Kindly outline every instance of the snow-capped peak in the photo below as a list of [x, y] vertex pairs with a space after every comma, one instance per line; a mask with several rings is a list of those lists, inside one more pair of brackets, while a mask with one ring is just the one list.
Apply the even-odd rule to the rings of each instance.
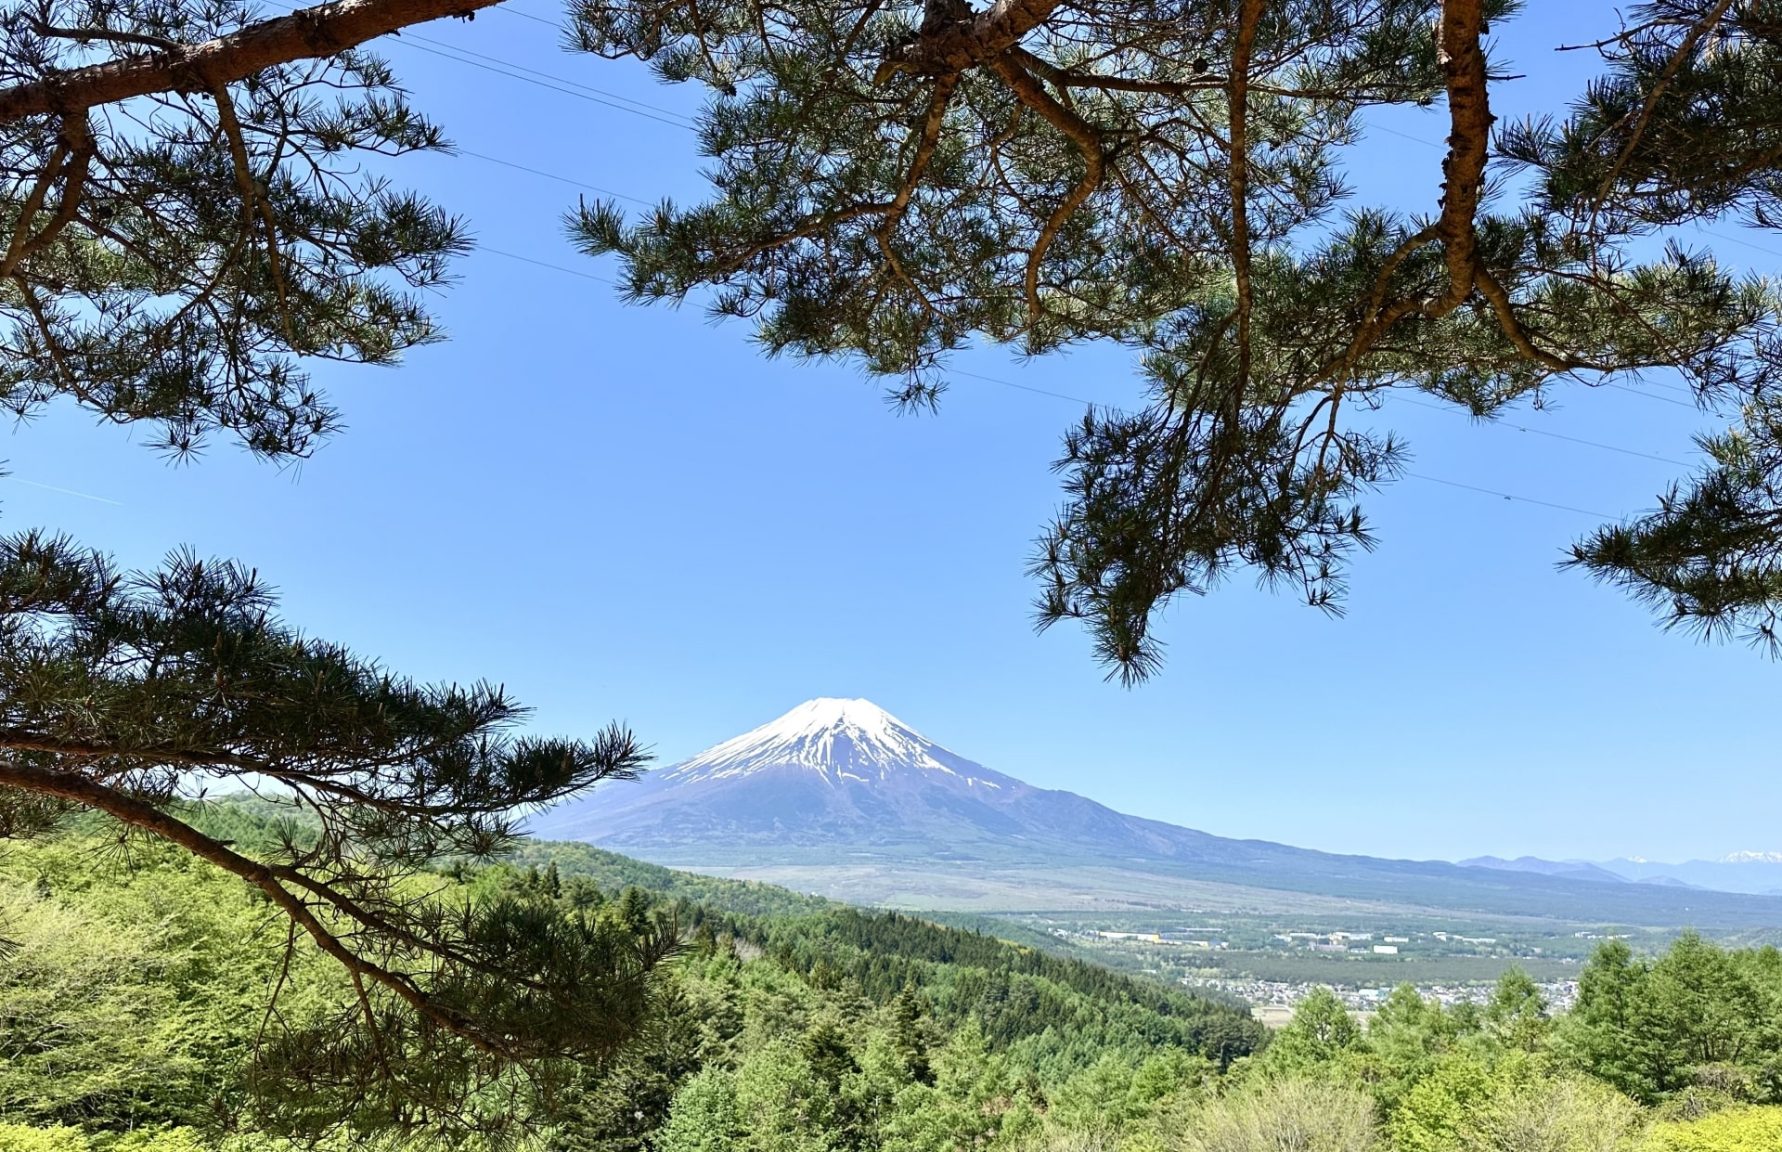
[[867, 780], [906, 770], [938, 772], [990, 787], [999, 787], [983, 770], [931, 741], [872, 702], [863, 699], [817, 698], [799, 705], [773, 721], [717, 745], [670, 769], [663, 776], [676, 781], [734, 778], [775, 767], [792, 766], [810, 769], [831, 779]]
[[1782, 864], [1782, 851], [1747, 851], [1731, 852], [1722, 858], [1722, 862], [1732, 864], [1754, 863], [1775, 864]]

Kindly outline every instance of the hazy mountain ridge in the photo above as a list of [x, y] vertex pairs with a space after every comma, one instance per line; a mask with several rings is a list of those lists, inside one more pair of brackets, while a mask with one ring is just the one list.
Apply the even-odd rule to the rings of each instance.
[[1540, 872], [1549, 875], [1579, 875], [1601, 873], [1614, 880], [1742, 894], [1782, 896], [1782, 852], [1744, 850], [1731, 852], [1716, 860], [1690, 860], [1679, 863], [1667, 863], [1638, 858], [1621, 858], [1598, 862], [1576, 860], [1554, 861], [1524, 856], [1511, 861], [1496, 857], [1479, 857], [1461, 861], [1462, 866], [1514, 871]]
[[665, 865], [712, 869], [788, 865], [815, 870], [810, 888], [827, 893], [821, 869], [847, 865], [929, 871], [945, 881], [1018, 871], [1024, 876], [1091, 866], [1219, 884], [1430, 907], [1608, 923], [1745, 927], [1782, 924], [1782, 901], [1626, 883], [1567, 864], [1555, 873], [1324, 853], [1265, 841], [1231, 839], [1118, 812], [1074, 793], [1037, 788], [945, 749], [866, 700], [818, 699], [641, 781], [597, 789], [531, 820], [528, 831], [541, 838], [580, 840]]
[[1508, 859], [1492, 856], [1482, 856], [1459, 861], [1460, 866], [1520, 872], [1590, 881], [1614, 883], [1628, 883], [1630, 879], [1598, 865], [1583, 861], [1551, 861], [1529, 856]]

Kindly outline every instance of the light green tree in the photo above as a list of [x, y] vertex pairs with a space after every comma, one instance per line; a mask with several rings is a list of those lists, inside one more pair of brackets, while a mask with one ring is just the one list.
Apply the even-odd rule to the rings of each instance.
[[1287, 1079], [1214, 1099], [1188, 1115], [1169, 1146], [1177, 1152], [1371, 1152], [1378, 1142], [1371, 1098], [1355, 1088], [1318, 1081]]
[[736, 1152], [743, 1137], [742, 1117], [733, 1076], [729, 1072], [716, 1068], [706, 1068], [688, 1079], [675, 1095], [667, 1120], [653, 1142], [656, 1152]]
[[1357, 1054], [1365, 1047], [1367, 1038], [1358, 1022], [1329, 988], [1320, 986], [1307, 995], [1296, 1007], [1289, 1023], [1278, 1032], [1258, 1062], [1258, 1067], [1274, 1073], [1304, 1073], [1332, 1066], [1341, 1059]]

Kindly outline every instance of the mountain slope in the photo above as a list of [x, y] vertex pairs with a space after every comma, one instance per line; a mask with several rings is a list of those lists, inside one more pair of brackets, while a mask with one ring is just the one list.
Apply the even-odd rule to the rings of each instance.
[[716, 869], [769, 865], [833, 868], [844, 866], [928, 870], [948, 881], [1020, 871], [1028, 884], [1035, 874], [1097, 868], [1208, 883], [1440, 909], [1658, 926], [1761, 927], [1782, 923], [1782, 902], [1565, 875], [1329, 854], [1257, 840], [1235, 840], [1117, 812], [1071, 792], [1041, 789], [984, 767], [940, 746], [866, 700], [819, 699], [637, 783], [606, 787], [536, 817], [527, 830], [540, 838], [582, 840], [662, 864]]

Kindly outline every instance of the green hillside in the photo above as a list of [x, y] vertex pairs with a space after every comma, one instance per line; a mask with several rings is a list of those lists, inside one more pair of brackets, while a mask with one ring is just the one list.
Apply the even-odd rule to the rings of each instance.
[[[457, 865], [438, 878], [448, 899], [511, 899], [631, 923], [673, 920], [687, 945], [659, 987], [661, 1025], [619, 1068], [558, 1070], [550, 1110], [576, 1118], [549, 1138], [559, 1147], [644, 1148], [644, 1137], [664, 1124], [675, 1090], [697, 1070], [735, 1065], [751, 1052], [840, 1044], [848, 1064], [871, 1058], [878, 1074], [935, 1092], [937, 1069], [970, 1066], [1039, 1098], [1101, 1060], [1184, 1060], [1215, 1069], [1258, 1049], [1267, 1037], [1242, 1006], [1190, 994], [972, 932], [898, 915], [866, 912], [773, 888], [677, 873], [577, 845], [529, 844], [511, 861], [481, 868]], [[245, 1130], [295, 1131], [313, 1138], [381, 1124], [376, 1102], [316, 1085], [266, 1088], [302, 1062], [267, 1038], [268, 1028], [301, 1037], [353, 1013], [353, 998], [341, 971], [300, 944], [286, 965], [284, 926], [248, 887], [182, 853], [147, 841], [122, 840], [101, 821], [82, 818], [55, 839], [0, 845], [0, 935], [11, 941], [0, 971], [0, 1121], [38, 1129], [78, 1129], [102, 1143], [123, 1133], [187, 1128], [207, 1141]], [[247, 848], [274, 843], [273, 812], [227, 803], [188, 811], [193, 820]], [[265, 1011], [272, 988], [279, 988], [276, 1014]]]
[[[554, 1063], [484, 1082], [454, 1109], [422, 1107], [340, 1074], [328, 1042], [353, 1030], [360, 1005], [343, 970], [299, 943], [286, 955], [287, 922], [241, 882], [185, 855], [87, 818], [48, 839], [0, 847], [0, 1152], [267, 1152], [302, 1145], [536, 1150], [540, 1152], [1388, 1152], [1725, 1152], [1767, 1149], [1782, 1108], [1782, 954], [1771, 948], [1728, 951], [1687, 934], [1661, 955], [1636, 955], [1621, 941], [1605, 943], [1582, 971], [1578, 1008], [1555, 1018], [1525, 975], [1509, 972], [1488, 1004], [1445, 1007], [1403, 986], [1363, 1026], [1328, 992], [1314, 993], [1271, 1039], [1242, 1007], [959, 927], [834, 904], [770, 887], [681, 874], [577, 845], [531, 844], [500, 865], [457, 864], [389, 897], [451, 907], [502, 901], [538, 915], [643, 938], [670, 925], [685, 945], [651, 985], [652, 1025], [608, 1064]], [[188, 809], [186, 815], [247, 849], [277, 844], [276, 812], [238, 804]], [[454, 1073], [421, 1060], [392, 1072], [422, 1094]]]

